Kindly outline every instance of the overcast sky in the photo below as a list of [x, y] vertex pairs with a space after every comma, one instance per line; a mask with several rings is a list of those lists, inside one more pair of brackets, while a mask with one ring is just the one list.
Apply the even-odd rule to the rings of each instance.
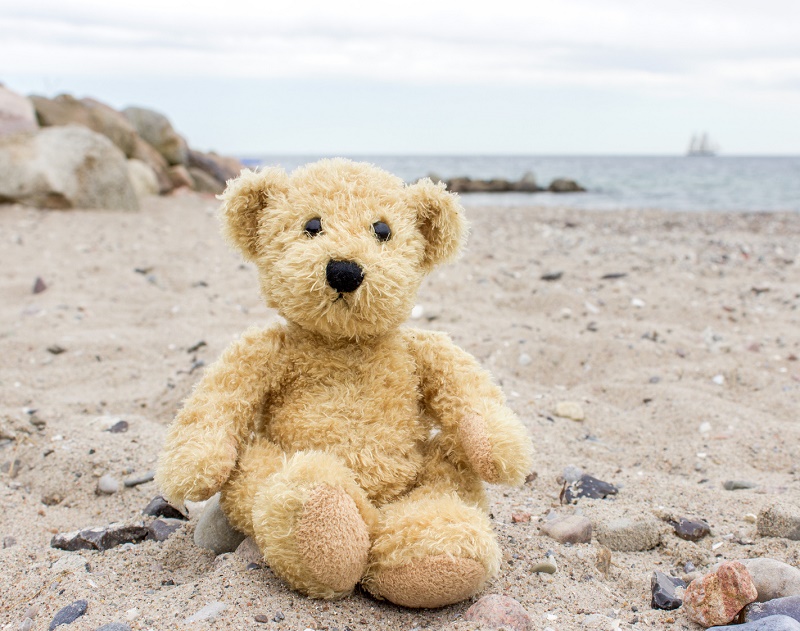
[[680, 154], [694, 131], [708, 131], [725, 154], [800, 154], [800, 0], [540, 0], [469, 3], [464, 0], [384, 2], [323, 1], [259, 2], [198, 0], [190, 5], [162, 0], [51, 0], [23, 2], [0, 0], [0, 81], [22, 93], [91, 95], [116, 107], [137, 104], [163, 111], [195, 147], [244, 154], [288, 153], [583, 154]]

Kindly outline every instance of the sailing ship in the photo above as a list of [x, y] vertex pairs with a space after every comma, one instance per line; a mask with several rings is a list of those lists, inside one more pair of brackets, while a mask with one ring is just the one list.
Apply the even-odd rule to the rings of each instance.
[[704, 157], [715, 156], [718, 150], [718, 146], [711, 141], [707, 133], [704, 132], [700, 134], [693, 134], [687, 151], [687, 156], [697, 157], [698, 156]]

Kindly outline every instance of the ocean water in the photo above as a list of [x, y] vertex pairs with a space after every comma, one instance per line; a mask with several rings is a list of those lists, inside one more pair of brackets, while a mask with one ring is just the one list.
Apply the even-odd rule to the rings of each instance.
[[[518, 179], [528, 172], [533, 172], [540, 186], [547, 186], [552, 179], [563, 177], [574, 179], [588, 189], [586, 193], [568, 194], [530, 193], [463, 194], [463, 203], [471, 205], [528, 205], [563, 206], [599, 210], [624, 209], [656, 209], [690, 211], [800, 211], [800, 157], [695, 157], [509, 156], [363, 156], [344, 156], [373, 163], [392, 172], [409, 182], [433, 173], [444, 179], [460, 176], [484, 179], [493, 178]], [[280, 165], [290, 171], [296, 167], [324, 156], [290, 156], [268, 155], [244, 161], [249, 165]]]

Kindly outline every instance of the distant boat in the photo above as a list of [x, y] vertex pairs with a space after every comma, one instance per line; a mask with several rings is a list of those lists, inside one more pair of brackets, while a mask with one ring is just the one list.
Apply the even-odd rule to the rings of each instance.
[[709, 135], [705, 132], [701, 134], [694, 134], [691, 139], [686, 155], [694, 157], [700, 156], [704, 157], [715, 156], [718, 150], [718, 146], [710, 140]]

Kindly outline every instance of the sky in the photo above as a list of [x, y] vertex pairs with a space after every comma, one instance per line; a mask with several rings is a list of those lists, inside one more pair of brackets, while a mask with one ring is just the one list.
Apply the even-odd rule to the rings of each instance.
[[195, 148], [247, 156], [271, 154], [406, 154], [677, 155], [686, 151], [692, 133], [707, 131], [725, 155], [800, 155], [800, 0], [530, 0], [526, 1], [406, 0], [402, 3], [346, 0], [285, 1], [197, 0], [190, 5], [166, 0], [28, 0], [0, 0], [0, 82], [23, 94], [92, 96], [119, 108], [134, 104], [162, 111]]

